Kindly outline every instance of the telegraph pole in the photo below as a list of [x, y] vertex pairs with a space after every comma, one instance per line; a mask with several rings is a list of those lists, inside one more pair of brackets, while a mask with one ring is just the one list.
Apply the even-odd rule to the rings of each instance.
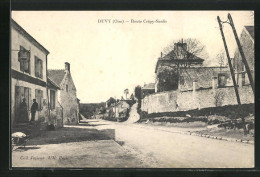
[[240, 105], [241, 105], [239, 94], [237, 86], [235, 79], [234, 71], [232, 65], [231, 60], [230, 58], [228, 49], [226, 43], [225, 37], [223, 32], [222, 23], [218, 15], [217, 18], [219, 25], [223, 41], [227, 57], [228, 61], [231, 74], [234, 87], [237, 100], [239, 106]]
[[253, 78], [249, 67], [243, 51], [242, 48], [242, 47], [238, 38], [236, 30], [231, 16], [229, 12], [228, 14], [228, 18], [230, 23], [229, 24], [231, 25], [234, 35], [235, 38], [238, 46], [238, 48], [240, 52], [242, 60], [245, 66], [246, 72], [247, 72], [250, 83], [251, 86], [254, 94], [255, 96], [255, 88]]

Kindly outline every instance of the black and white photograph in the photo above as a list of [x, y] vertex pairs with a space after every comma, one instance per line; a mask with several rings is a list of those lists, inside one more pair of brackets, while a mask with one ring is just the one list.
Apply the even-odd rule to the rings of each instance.
[[244, 10], [193, 10], [152, 10], [68, 11], [11, 11], [10, 29], [10, 153], [11, 168], [63, 168], [67, 169], [76, 168], [84, 169], [91, 168], [209, 168], [255, 168], [255, 58], [254, 11]]

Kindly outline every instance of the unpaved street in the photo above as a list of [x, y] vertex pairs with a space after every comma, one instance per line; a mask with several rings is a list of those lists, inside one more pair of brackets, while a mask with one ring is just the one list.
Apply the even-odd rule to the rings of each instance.
[[242, 168], [246, 167], [249, 168], [254, 167], [254, 145], [220, 140], [211, 139], [203, 137], [185, 135], [176, 132], [174, 127], [170, 132], [168, 128], [160, 129], [153, 127], [136, 124], [131, 124], [112, 122], [101, 120], [97, 122], [90, 122], [90, 124], [104, 124], [95, 127], [99, 129], [109, 129], [107, 128], [115, 129], [115, 136], [116, 140], [125, 142], [124, 143], [123, 147], [131, 150], [139, 155], [140, 158], [149, 162], [152, 167], [169, 168]]
[[46, 131], [40, 136], [30, 140], [26, 148], [14, 150], [12, 154], [12, 161], [13, 167], [62, 167], [87, 168], [91, 167], [118, 168], [226, 168], [249, 168], [254, 167], [254, 145], [242, 143], [211, 139], [203, 137], [192, 136], [179, 133], [181, 129], [175, 128], [161, 128], [138, 124], [133, 124], [117, 122], [113, 122], [96, 119], [94, 120], [86, 120], [79, 125], [69, 126], [53, 131]]

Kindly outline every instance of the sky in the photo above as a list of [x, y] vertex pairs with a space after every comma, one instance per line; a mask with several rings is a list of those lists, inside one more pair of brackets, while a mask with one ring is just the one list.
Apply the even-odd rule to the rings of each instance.
[[[124, 96], [124, 90], [128, 87], [130, 94], [133, 93], [135, 86], [151, 82], [155, 82], [155, 67], [157, 60], [164, 48], [174, 40], [178, 40], [184, 38], [195, 38], [205, 45], [209, 58], [203, 63], [208, 66], [213, 66], [218, 64], [216, 57], [217, 54], [224, 50], [223, 44], [217, 20], [218, 15], [222, 21], [227, 21], [227, 14], [230, 13], [239, 36], [244, 26], [249, 25], [254, 25], [253, 11], [12, 11], [11, 17], [50, 52], [48, 56], [48, 69], [64, 69], [66, 61], [70, 63], [72, 77], [77, 89], [77, 96], [81, 101], [81, 103], [94, 103], [103, 102], [112, 97], [119, 99]], [[236, 44], [232, 30], [229, 24], [225, 23], [223, 28], [225, 35], [231, 59], [236, 48]], [[111, 23], [105, 23], [101, 23], [101, 19], [109, 19]], [[117, 22], [125, 20], [123, 24]], [[140, 20], [143, 23], [135, 23]], [[147, 23], [150, 21], [155, 21], [152, 23]], [[155, 22], [160, 21], [165, 23]]]

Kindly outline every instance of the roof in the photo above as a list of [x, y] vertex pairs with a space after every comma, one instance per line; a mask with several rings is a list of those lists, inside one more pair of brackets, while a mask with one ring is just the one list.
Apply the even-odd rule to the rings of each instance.
[[53, 81], [48, 77], [47, 79], [48, 87], [56, 89], [59, 89], [60, 91], [60, 87]]
[[118, 100], [120, 101], [116, 103], [116, 106], [121, 103], [124, 102], [125, 102], [130, 105], [130, 106], [134, 104], [134, 101], [132, 100]]
[[61, 83], [66, 73], [65, 70], [48, 70], [48, 77], [59, 86], [60, 86]]
[[196, 63], [200, 64], [204, 62], [204, 59], [201, 58], [196, 56], [193, 54], [187, 51], [186, 52], [186, 58], [180, 59], [176, 54], [175, 50], [174, 49], [169, 52], [169, 53], [164, 56], [159, 58], [157, 61], [156, 65], [155, 72], [156, 73], [159, 66], [159, 63], [183, 63], [187, 62]]
[[27, 32], [16, 22], [12, 19], [11, 20], [11, 26], [15, 29], [22, 35], [25, 37], [31, 42], [38, 48], [46, 54], [48, 55], [49, 53], [49, 51], [45, 48], [36, 40]]
[[245, 26], [245, 28], [253, 39], [254, 39], [254, 26]]
[[193, 81], [196, 80], [198, 85], [197, 84], [198, 88], [208, 88], [212, 87], [212, 79], [213, 77], [217, 77], [220, 72], [220, 68], [222, 73], [226, 75], [229, 75], [229, 69], [226, 67], [195, 67], [193, 68], [180, 68], [180, 82], [184, 82], [179, 84], [182, 86], [182, 90], [188, 90], [193, 88]]
[[143, 90], [147, 89], [148, 90], [154, 90], [155, 88], [155, 83], [148, 83], [150, 84], [145, 84], [142, 88]]
[[190, 61], [195, 60], [200, 60], [204, 61], [205, 60], [201, 58], [196, 56], [193, 54], [187, 51], [185, 52], [187, 52], [186, 56], [188, 56], [184, 59], [177, 58], [179, 57], [177, 56], [175, 51], [174, 49], [171, 51], [163, 57], [162, 56], [161, 60], [181, 60], [179, 61], [184, 60]]

